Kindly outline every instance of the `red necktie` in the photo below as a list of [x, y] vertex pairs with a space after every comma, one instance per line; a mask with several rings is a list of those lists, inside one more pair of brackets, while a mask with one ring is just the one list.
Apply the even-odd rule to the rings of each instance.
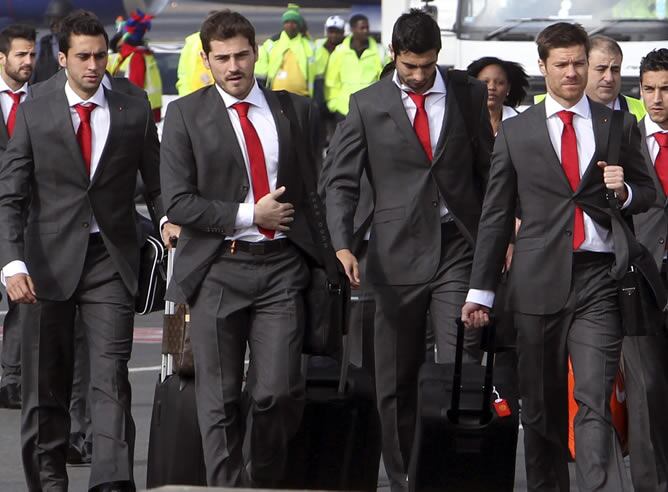
[[432, 148], [431, 144], [428, 117], [425, 108], [425, 101], [427, 94], [419, 94], [412, 92], [407, 92], [408, 95], [415, 104], [417, 109], [413, 124], [414, 130], [430, 162], [433, 160]]
[[[580, 181], [579, 161], [577, 149], [577, 140], [575, 130], [573, 126], [573, 119], [574, 113], [569, 111], [560, 111], [557, 114], [564, 124], [561, 141], [561, 162], [568, 180], [573, 191], [577, 191]], [[573, 240], [573, 249], [577, 250], [584, 241], [585, 237], [583, 212], [581, 208], [576, 206], [575, 210]]]
[[668, 133], [656, 132], [654, 137], [660, 147], [660, 148], [655, 160], [655, 171], [661, 183], [664, 193], [668, 193]]
[[11, 91], [5, 91], [12, 99], [13, 101], [7, 120], [6, 124], [8, 135], [10, 139], [13, 134], [15, 123], [17, 110], [21, 100], [22, 93], [15, 93]]
[[80, 123], [77, 132], [76, 137], [80, 147], [88, 175], [90, 176], [91, 166], [92, 144], [92, 131], [90, 121], [91, 112], [95, 109], [96, 105], [92, 103], [85, 104], [87, 105], [79, 104], [75, 105], [74, 107], [80, 118]]
[[[255, 128], [248, 117], [248, 112], [250, 104], [246, 102], [239, 102], [232, 106], [237, 112], [239, 116], [249, 161], [253, 191], [255, 203], [264, 196], [270, 192], [269, 184], [264, 154], [261, 142]], [[269, 239], [273, 239], [275, 231], [258, 227], [259, 231]]]

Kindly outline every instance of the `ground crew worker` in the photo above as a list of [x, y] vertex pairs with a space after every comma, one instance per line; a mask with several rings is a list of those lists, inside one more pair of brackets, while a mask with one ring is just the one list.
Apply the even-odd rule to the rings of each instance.
[[314, 90], [314, 98], [318, 105], [320, 112], [324, 140], [328, 141], [334, 130], [335, 122], [333, 115], [328, 109], [326, 103], [328, 96], [328, 91], [324, 85], [324, 79], [331, 54], [337, 46], [339, 46], [343, 40], [345, 35], [345, 20], [339, 16], [334, 15], [327, 18], [325, 25], [325, 31], [326, 37], [315, 40], [316, 49], [315, 54], [315, 70], [316, 76]]
[[177, 72], [177, 79], [176, 86], [179, 96], [185, 96], [201, 88], [213, 84], [213, 79], [210, 70], [205, 66], [201, 55], [202, 49], [202, 45], [199, 30], [186, 37], [185, 42], [180, 54]]
[[131, 13], [129, 19], [120, 22], [118, 31], [123, 34], [117, 44], [117, 50], [108, 57], [107, 69], [112, 76], [126, 77], [135, 85], [143, 89], [147, 92], [148, 97], [155, 121], [159, 122], [161, 118], [162, 96], [162, 82], [157, 62], [153, 53], [144, 43], [144, 35], [151, 27], [152, 16], [146, 15], [141, 10]]
[[331, 112], [336, 114], [340, 120], [348, 113], [348, 104], [350, 95], [370, 85], [378, 80], [383, 67], [386, 62], [386, 53], [382, 46], [369, 36], [369, 22], [366, 16], [358, 14], [351, 17], [350, 22], [351, 35], [347, 36], [331, 55], [329, 61], [325, 78], [325, 89], [328, 95], [327, 100], [327, 106]]
[[282, 14], [283, 32], [265, 41], [259, 49], [258, 58], [255, 67], [255, 73], [259, 83], [273, 90], [285, 90], [292, 93], [304, 96], [313, 96], [315, 75], [315, 48], [313, 43], [300, 32], [304, 21], [299, 11], [294, 8], [290, 8]]
[[[632, 113], [639, 122], [647, 112], [641, 100], [620, 93], [622, 81], [621, 74], [621, 66], [623, 55], [621, 48], [615, 40], [603, 35], [595, 35], [590, 38], [591, 47], [588, 57], [588, 80], [586, 90], [587, 96], [594, 101], [605, 105], [614, 110], [623, 110]], [[534, 102], [538, 103], [544, 99], [546, 95], [542, 94], [534, 97]]]

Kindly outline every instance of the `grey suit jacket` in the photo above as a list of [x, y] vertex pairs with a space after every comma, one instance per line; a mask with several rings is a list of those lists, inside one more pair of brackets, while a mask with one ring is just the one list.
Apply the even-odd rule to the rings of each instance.
[[[359, 249], [370, 226], [370, 220], [373, 213], [373, 190], [365, 171], [363, 171], [360, 181], [359, 198], [353, 220], [353, 226], [354, 230], [351, 250], [357, 255]], [[327, 155], [322, 165], [319, 181], [319, 193], [323, 201], [326, 202], [326, 192], [330, 185], [330, 172], [340, 138], [341, 130], [341, 126], [345, 124], [345, 120], [338, 124], [332, 137]]]
[[489, 161], [493, 138], [486, 102], [486, 86], [470, 77], [467, 86], [478, 133], [472, 136], [477, 145], [471, 145], [461, 111], [462, 103], [455, 98], [451, 82], [445, 73], [447, 100], [443, 125], [432, 164], [427, 158], [413, 129], [402, 102], [400, 91], [390, 76], [352, 95], [345, 125], [341, 126], [339, 143], [328, 176], [326, 196], [327, 219], [335, 250], [351, 249], [355, 230], [354, 219], [360, 195], [360, 177], [365, 170], [373, 190], [374, 209], [368, 246], [367, 276], [370, 282], [377, 284], [409, 285], [428, 282], [437, 271], [441, 256], [441, 220], [439, 212], [439, 196], [443, 197], [459, 229], [470, 244], [474, 244], [489, 168]]
[[[225, 237], [232, 234], [239, 204], [244, 202], [250, 187], [243, 155], [223, 101], [215, 86], [208, 86], [169, 104], [164, 124], [161, 152], [161, 181], [166, 212], [171, 222], [182, 226], [175, 261], [173, 277], [167, 297], [178, 302], [189, 300], [195, 295], [211, 264], [220, 253]], [[306, 201], [303, 178], [295, 155], [297, 143], [292, 134], [289, 121], [281, 110], [278, 98], [273, 92], [262, 88], [275, 120], [279, 139], [279, 155], [277, 187], [286, 186], [286, 191], [279, 200], [295, 205], [294, 221], [287, 237], [313, 260], [320, 263], [320, 255], [313, 241], [305, 213]], [[290, 95], [303, 130], [310, 128], [312, 108], [307, 98]], [[317, 183], [311, 183], [312, 188], [316, 189]]]
[[[595, 164], [599, 160], [606, 160], [612, 110], [590, 100], [596, 151], [577, 189], [573, 192], [549, 138], [544, 102], [534, 105], [518, 116], [504, 121], [496, 138], [489, 181], [481, 218], [470, 285], [474, 289], [495, 291], [513, 226], [516, 203], [521, 203], [522, 225], [516, 237], [512, 268], [509, 274], [508, 286], [511, 305], [518, 312], [537, 315], [552, 314], [563, 308], [570, 292], [573, 254], [572, 241], [573, 218], [576, 204], [602, 227], [610, 228], [611, 214], [606, 199], [601, 169]], [[632, 190], [632, 200], [625, 213], [630, 216], [647, 210], [655, 198], [655, 188], [640, 151], [640, 135], [634, 117], [624, 112], [624, 128], [619, 165], [624, 167], [625, 180]], [[625, 238], [614, 237], [616, 262], [613, 272], [617, 274], [626, 270], [628, 261], [628, 244]]]
[[[62, 89], [65, 85], [67, 78], [66, 70], [61, 69], [48, 79], [33, 85], [29, 86], [28, 92], [29, 98], [37, 98], [56, 90]], [[120, 92], [132, 96], [147, 99], [147, 95], [145, 91], [131, 83], [126, 77], [114, 77], [107, 74], [111, 82], [111, 89], [116, 92]]]
[[641, 147], [647, 169], [654, 182], [656, 190], [656, 198], [648, 211], [634, 216], [633, 219], [634, 227], [637, 239], [649, 250], [656, 262], [660, 270], [661, 268], [666, 251], [666, 243], [668, 232], [668, 200], [656, 173], [646, 142], [646, 128], [643, 119], [640, 125], [641, 141]]
[[[4, 265], [13, 260], [24, 260], [34, 281], [39, 299], [64, 300], [70, 298], [79, 282], [85, 259], [91, 218], [96, 217], [106, 248], [130, 293], [136, 292], [140, 245], [135, 224], [134, 188], [137, 171], [141, 172], [147, 186], [147, 193], [158, 218], [163, 215], [160, 197], [159, 170], [159, 144], [148, 103], [137, 104], [137, 98], [111, 91], [105, 91], [110, 111], [110, 128], [105, 147], [94, 176], [89, 179], [73, 129], [65, 90], [57, 90], [44, 97], [26, 101], [19, 107], [14, 134], [0, 164], [0, 256], [0, 264]], [[29, 202], [26, 221], [23, 214]]]

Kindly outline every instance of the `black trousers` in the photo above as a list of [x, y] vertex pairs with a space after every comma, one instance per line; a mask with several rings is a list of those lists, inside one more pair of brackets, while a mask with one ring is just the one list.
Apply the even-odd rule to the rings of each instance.
[[622, 335], [615, 284], [609, 273], [613, 257], [605, 254], [575, 253], [574, 260], [572, 288], [565, 307], [557, 314], [540, 316], [515, 313], [515, 321], [518, 331], [519, 381], [522, 406], [527, 483], [528, 491], [569, 491], [568, 446], [567, 362], [569, 354], [573, 365], [575, 383], [574, 396], [579, 408], [574, 420], [576, 459], [576, 480], [580, 491], [617, 491], [630, 490], [619, 442], [612, 426], [609, 402], [619, 363], [622, 340]]
[[129, 382], [127, 364], [131, 356], [134, 316], [134, 300], [116, 270], [112, 260], [98, 235], [91, 235], [80, 282], [72, 298], [65, 301], [38, 300], [37, 304], [27, 305], [22, 344], [23, 375], [22, 386], [23, 403], [21, 432], [23, 464], [29, 491], [66, 491], [68, 486], [66, 462], [70, 428], [69, 408], [75, 356], [75, 318], [77, 310], [85, 330], [90, 360], [90, 392], [93, 451], [89, 488], [112, 481], [133, 481], [135, 426], [131, 414], [131, 388]]

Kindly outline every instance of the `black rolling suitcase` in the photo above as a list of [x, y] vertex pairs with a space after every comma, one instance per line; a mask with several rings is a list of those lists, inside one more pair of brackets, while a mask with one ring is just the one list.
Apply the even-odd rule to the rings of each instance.
[[[464, 324], [458, 319], [456, 355], [454, 364], [424, 364], [420, 371], [418, 385], [418, 413], [415, 438], [409, 470], [409, 488], [412, 492], [443, 491], [467, 492], [488, 491], [502, 492], [513, 491], [519, 416], [518, 402], [512, 395], [512, 373], [507, 370], [494, 370], [495, 329], [491, 325], [483, 338], [486, 342], [487, 362], [486, 367], [473, 364], [462, 365]], [[493, 398], [496, 392], [501, 396]]]
[[[201, 437], [198, 423], [192, 360], [186, 356], [192, 353], [185, 348], [189, 342], [187, 335], [188, 312], [185, 307], [165, 302], [165, 322], [163, 328], [163, 339], [161, 372], [156, 386], [150, 428], [146, 479], [147, 489], [168, 485], [206, 485], [206, 478]], [[174, 248], [168, 255], [167, 280], [171, 279], [173, 266]]]
[[342, 365], [332, 359], [320, 357], [312, 358], [306, 369], [306, 402], [300, 429], [290, 442], [288, 451], [287, 468], [282, 488], [301, 489], [366, 491], [376, 491], [381, 450], [380, 421], [376, 407], [373, 380], [368, 370], [349, 365], [350, 349], [347, 336], [343, 345]]

